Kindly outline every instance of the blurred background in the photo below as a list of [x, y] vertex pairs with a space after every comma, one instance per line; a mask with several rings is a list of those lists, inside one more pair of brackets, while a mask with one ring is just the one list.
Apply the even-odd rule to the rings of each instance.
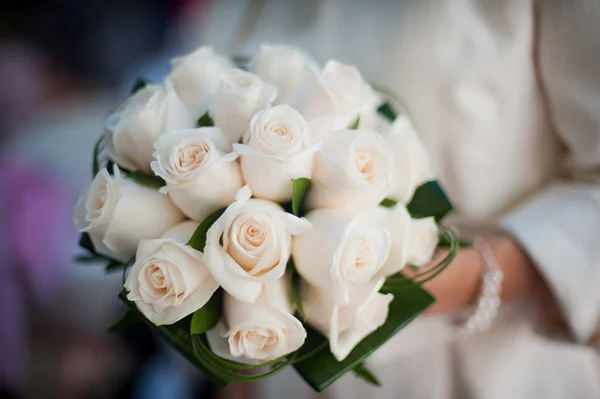
[[[105, 116], [126, 97], [137, 76], [158, 82], [168, 72], [171, 56], [188, 52], [203, 42], [200, 32], [204, 18], [213, 5], [209, 0], [5, 0], [0, 7], [0, 208], [0, 398], [18, 398], [211, 398], [216, 391], [179, 356], [160, 344], [141, 324], [120, 335], [108, 335], [105, 329], [123, 314], [123, 306], [117, 298], [121, 283], [120, 273], [106, 275], [101, 266], [76, 264], [72, 258], [81, 253], [71, 215], [80, 192], [91, 180], [92, 147], [101, 133]], [[235, 397], [233, 389], [225, 396]]]

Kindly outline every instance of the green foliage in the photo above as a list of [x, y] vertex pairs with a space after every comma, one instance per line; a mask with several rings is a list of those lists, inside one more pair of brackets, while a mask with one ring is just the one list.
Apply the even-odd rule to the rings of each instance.
[[89, 233], [85, 232], [84, 232], [80, 234], [79, 246], [82, 248], [87, 250], [88, 251], [92, 254], [96, 255], [96, 252], [90, 237]]
[[429, 217], [434, 217], [438, 221], [442, 220], [445, 216], [453, 210], [452, 205], [439, 185], [437, 181], [429, 181], [418, 187], [411, 201], [407, 206], [407, 208], [412, 217], [416, 218]]
[[95, 177], [99, 171], [100, 169], [100, 161], [99, 157], [104, 145], [104, 135], [101, 135], [96, 142], [94, 147], [93, 156], [93, 163], [92, 167], [93, 171], [93, 177]]
[[[411, 321], [427, 309], [435, 301], [433, 297], [416, 284], [408, 280], [402, 289], [387, 291], [394, 295], [394, 300], [390, 303], [388, 317], [384, 325], [365, 338], [354, 349], [343, 361], [338, 362], [329, 350], [326, 338], [308, 326], [306, 326], [308, 335], [306, 343], [302, 348], [299, 357], [302, 359], [293, 365], [307, 383], [317, 391], [321, 392], [344, 374], [359, 365], [378, 348], [382, 345]], [[319, 346], [323, 348], [304, 358], [303, 353]]]
[[117, 261], [111, 260], [109, 263], [104, 266], [104, 269], [107, 274], [122, 271], [125, 265], [122, 263]]
[[212, 118], [210, 116], [208, 112], [207, 111], [204, 115], [199, 118], [196, 124], [196, 127], [212, 127], [214, 126], [214, 122]]
[[293, 188], [292, 201], [292, 211], [295, 216], [300, 216], [302, 211], [305, 198], [311, 185], [311, 180], [307, 178], [300, 178], [296, 179], [292, 179]]
[[348, 129], [353, 130], [357, 130], [359, 126], [361, 118], [360, 115], [357, 115], [356, 119], [349, 125]]
[[108, 326], [107, 332], [113, 334], [123, 332], [134, 324], [140, 321], [137, 315], [129, 309], [122, 318], [109, 327]]
[[397, 201], [390, 198], [384, 198], [379, 205], [388, 208], [395, 208], [397, 205]]
[[359, 363], [358, 365], [353, 368], [353, 372], [356, 373], [354, 374], [368, 383], [379, 387], [381, 386], [381, 384], [378, 380], [372, 373], [364, 364], [365, 363]]
[[145, 173], [138, 170], [138, 171], [129, 172], [128, 177], [133, 180], [137, 183], [144, 186], [151, 188], [160, 188], [166, 185], [165, 181], [161, 177], [153, 175], [149, 175]]
[[78, 263], [87, 264], [99, 263], [103, 263], [107, 260], [106, 259], [97, 255], [93, 254], [81, 254], [74, 257], [73, 260]]
[[132, 95], [136, 93], [140, 90], [142, 89], [150, 83], [149, 81], [143, 78], [138, 78], [134, 83], [131, 92]]
[[223, 294], [221, 289], [218, 289], [204, 306], [193, 313], [191, 320], [190, 332], [192, 335], [204, 333], [216, 326], [221, 316], [222, 306], [222, 296]]
[[387, 102], [378, 107], [377, 111], [378, 113], [389, 121], [392, 122], [396, 119], [397, 115], [392, 106], [389, 102]]
[[188, 245], [197, 250], [203, 253], [206, 243], [207, 233], [210, 228], [219, 218], [225, 210], [225, 207], [214, 212], [206, 217], [199, 225], [194, 232], [192, 236], [188, 241], [186, 245]]
[[300, 277], [296, 270], [292, 259], [288, 262], [287, 269], [289, 274], [291, 290], [291, 294], [292, 300], [296, 308], [298, 313], [304, 322], [306, 318], [300, 296], [299, 287]]

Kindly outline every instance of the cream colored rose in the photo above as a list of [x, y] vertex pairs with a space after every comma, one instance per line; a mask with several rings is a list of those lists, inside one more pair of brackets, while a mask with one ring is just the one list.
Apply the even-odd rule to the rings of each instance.
[[391, 243], [390, 235], [387, 230], [371, 224], [361, 215], [353, 215], [345, 212], [332, 210], [315, 210], [306, 215], [307, 220], [311, 223], [312, 229], [305, 233], [294, 238], [292, 252], [295, 266], [298, 272], [306, 281], [315, 286], [327, 290], [337, 303], [342, 304], [348, 303], [350, 299], [350, 285], [355, 284], [363, 284], [369, 282], [380, 270], [385, 263], [389, 255]]
[[344, 129], [351, 125], [360, 114], [370, 115], [377, 107], [381, 101], [378, 95], [374, 92], [355, 66], [344, 64], [334, 60], [329, 60], [321, 72], [311, 68], [311, 76], [301, 84], [286, 97], [284, 102], [298, 110], [309, 122], [311, 132], [316, 139], [324, 132]]
[[363, 339], [385, 323], [388, 315], [389, 305], [393, 298], [392, 294], [382, 294], [378, 292], [383, 284], [384, 278], [377, 281], [359, 285], [353, 285], [350, 289], [350, 302], [344, 305], [336, 304], [331, 298], [328, 291], [305, 283], [301, 287], [301, 298], [305, 315], [309, 323], [328, 338], [331, 352], [338, 361], [344, 360]]
[[263, 81], [259, 76], [239, 69], [231, 69], [223, 71], [219, 78], [217, 92], [210, 97], [209, 114], [213, 120], [216, 127], [220, 128], [232, 144], [239, 142], [242, 136], [248, 129], [252, 116], [258, 111], [271, 105], [277, 94], [276, 87]]
[[281, 203], [291, 200], [292, 196], [292, 179], [305, 177], [310, 178], [312, 174], [315, 154], [321, 143], [311, 143], [310, 135], [306, 121], [297, 111], [286, 105], [279, 105], [269, 109], [260, 111], [252, 118], [249, 133], [245, 140], [247, 144], [234, 144], [234, 150], [241, 155], [241, 168], [244, 179], [256, 197], [270, 200]]
[[384, 132], [382, 136], [388, 144], [393, 156], [393, 169], [390, 190], [387, 196], [402, 203], [409, 203], [416, 189], [425, 182], [433, 179], [434, 175], [427, 151], [419, 139], [416, 131], [409, 120], [406, 116], [401, 115], [395, 120], [390, 129]]
[[167, 184], [161, 191], [168, 193], [173, 202], [191, 219], [201, 221], [211, 213], [232, 203], [236, 193], [243, 185], [242, 177], [239, 166], [235, 161], [237, 153], [225, 153], [231, 145], [218, 128], [206, 128], [170, 131], [161, 135], [155, 143], [156, 152], [154, 154], [155, 160], [151, 165], [155, 174], [163, 178]]
[[389, 255], [378, 274], [386, 276], [399, 272], [407, 263], [410, 256], [415, 252], [411, 245], [410, 236], [412, 220], [405, 206], [399, 203], [396, 207], [391, 209], [379, 206], [363, 211], [363, 219], [370, 224], [386, 230], [390, 234], [391, 242]]
[[98, 253], [122, 262], [127, 262], [134, 256], [139, 243], [143, 239], [158, 238], [173, 226], [183, 220], [183, 215], [167, 197], [159, 192], [140, 185], [129, 179], [121, 176], [119, 169], [115, 165], [114, 176], [110, 175], [106, 169], [102, 169], [95, 177], [90, 187], [82, 194], [77, 205], [74, 217], [76, 226], [78, 230], [89, 234], [95, 249]]
[[193, 234], [199, 223], [188, 221], [171, 228], [161, 239], [142, 240], [137, 250], [135, 262], [129, 272], [125, 285], [128, 300], [133, 301], [146, 318], [156, 325], [173, 324], [204, 306], [219, 287], [218, 283], [211, 276], [204, 262], [202, 253], [185, 244]]
[[301, 322], [292, 315], [293, 309], [289, 291], [289, 279], [282, 278], [272, 283], [266, 284], [263, 291], [253, 304], [237, 300], [229, 294], [224, 294], [223, 319], [218, 326], [207, 333], [207, 337], [212, 351], [219, 356], [242, 363], [253, 364], [258, 364], [273, 360], [299, 349], [303, 344], [306, 338], [306, 332]]
[[278, 90], [278, 95], [275, 101], [276, 104], [281, 103], [286, 96], [305, 80], [310, 77], [310, 70], [316, 68], [315, 63], [296, 47], [284, 45], [274, 45], [264, 44], [260, 48], [253, 60], [251, 68], [252, 72], [260, 76], [263, 80], [276, 86]]
[[311, 188], [307, 197], [307, 205], [309, 209], [322, 208], [346, 210], [358, 210], [376, 206], [383, 200], [389, 191], [392, 168], [392, 155], [385, 142], [377, 132], [368, 129], [329, 132], [322, 135], [322, 144], [316, 155]]
[[306, 221], [286, 212], [276, 203], [259, 199], [250, 199], [252, 193], [247, 185], [236, 194], [235, 200], [207, 232], [206, 246], [204, 251], [206, 263], [214, 277], [225, 290], [236, 299], [247, 302], [254, 302], [260, 293], [264, 283], [276, 281], [284, 274], [291, 251], [292, 237], [303, 233], [310, 229], [310, 224]]
[[439, 239], [439, 229], [433, 217], [429, 217], [427, 218], [411, 220], [410, 229], [409, 250], [407, 256], [407, 263], [417, 266], [422, 266], [428, 264], [431, 260], [437, 247]]
[[195, 119], [170, 85], [162, 86], [154, 84], [150, 84], [134, 94], [126, 101], [112, 114], [108, 117], [105, 126], [105, 134], [107, 149], [110, 155], [121, 167], [131, 171], [140, 170], [149, 174], [154, 149], [153, 145], [156, 138], [167, 129], [177, 129], [190, 128], [195, 125]]
[[211, 47], [204, 46], [197, 49], [193, 52], [184, 56], [176, 58], [172, 60], [173, 70], [167, 79], [171, 80], [175, 89], [179, 96], [191, 111], [197, 116], [202, 113], [201, 109], [204, 102], [208, 96], [216, 92], [218, 85], [218, 78], [222, 71], [233, 67], [229, 60], [215, 53]]

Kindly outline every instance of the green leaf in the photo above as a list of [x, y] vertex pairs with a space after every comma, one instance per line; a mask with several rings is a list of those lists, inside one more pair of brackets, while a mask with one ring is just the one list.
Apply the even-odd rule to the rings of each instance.
[[[449, 248], [453, 243], [449, 241], [447, 237], [441, 237], [438, 244], [438, 248]], [[460, 240], [459, 239], [458, 243], [460, 247], [467, 247], [472, 246], [472, 243], [468, 241]]]
[[131, 93], [132, 95], [142, 89], [150, 83], [149, 81], [143, 78], [138, 78], [135, 82], [132, 88]]
[[293, 190], [292, 199], [292, 211], [295, 216], [300, 216], [306, 195], [309, 189], [311, 184], [311, 180], [307, 178], [300, 178], [296, 179], [292, 179]]
[[79, 246], [86, 250], [91, 254], [86, 256], [84, 255], [76, 256], [75, 260], [83, 263], [92, 262], [92, 258], [96, 258], [99, 260], [108, 261], [112, 263], [117, 263], [121, 264], [121, 262], [115, 260], [103, 255], [99, 254], [96, 252], [90, 237], [89, 233], [85, 232], [80, 234]]
[[307, 340], [300, 353], [301, 360], [293, 365], [306, 382], [318, 392], [322, 391], [348, 371], [352, 370], [374, 352], [378, 348], [415, 318], [426, 310], [435, 301], [433, 297], [417, 285], [409, 281], [403, 289], [393, 290], [394, 298], [389, 307], [388, 317], [384, 325], [375, 331], [358, 344], [345, 360], [338, 362], [331, 353], [328, 346], [317, 351], [310, 356], [304, 357], [302, 353], [328, 341], [308, 325], [305, 326], [308, 334]]
[[109, 263], [105, 265], [104, 269], [106, 273], [112, 273], [117, 272], [122, 270], [125, 265], [122, 263], [114, 260], [109, 262]]
[[206, 236], [208, 231], [213, 224], [218, 220], [225, 210], [225, 207], [214, 212], [206, 217], [195, 230], [192, 236], [188, 241], [186, 245], [188, 245], [197, 250], [203, 253], [206, 243]]
[[408, 204], [407, 208], [413, 218], [432, 217], [439, 221], [450, 212], [453, 210], [452, 205], [439, 185], [436, 181], [429, 181], [418, 187], [410, 203]]
[[96, 176], [100, 169], [100, 159], [99, 159], [101, 151], [102, 151], [104, 143], [104, 135], [101, 135], [96, 142], [94, 147], [93, 156], [93, 174], [92, 178]]
[[106, 163], [106, 168], [109, 174], [112, 176], [114, 175], [114, 167], [115, 163], [111, 160], [109, 158]]
[[190, 329], [190, 318], [188, 317], [172, 325], [156, 326], [142, 315], [134, 304], [127, 299], [124, 289], [119, 295], [120, 299], [129, 306], [131, 312], [138, 316], [138, 318], [146, 323], [148, 327], [160, 335], [164, 340], [215, 383], [218, 386], [222, 388], [229, 384], [231, 380], [216, 371], [206, 364], [205, 360], [198, 357], [195, 352], [192, 341], [192, 335], [189, 333]]
[[[296, 354], [259, 365], [242, 365], [220, 358], [210, 351], [207, 345], [205, 334], [194, 335], [190, 334], [192, 317], [189, 316], [172, 325], [156, 326], [143, 316], [132, 302], [127, 300], [125, 290], [118, 296], [130, 307], [131, 311], [135, 314], [157, 333], [176, 350], [178, 351], [217, 385], [224, 388], [231, 382], [250, 382], [265, 379], [281, 371], [293, 362], [296, 358]], [[255, 374], [237, 373], [241, 370], [255, 370], [266, 367], [273, 367], [264, 373]]]
[[214, 126], [214, 122], [212, 118], [210, 116], [208, 112], [207, 111], [204, 115], [199, 118], [196, 124], [197, 127], [212, 127]]
[[357, 377], [361, 378], [368, 383], [379, 387], [381, 386], [381, 384], [378, 380], [372, 373], [364, 364], [365, 363], [359, 363], [358, 365], [353, 368], [353, 371]]
[[253, 59], [249, 56], [245, 55], [237, 55], [232, 57], [232, 60], [234, 64], [235, 64], [237, 68], [248, 71], [249, 69], [249, 65]]
[[[273, 360], [258, 364], [251, 365], [234, 362], [220, 357], [213, 353], [210, 348], [205, 334], [193, 335], [192, 338], [194, 344], [199, 350], [197, 351], [200, 356], [209, 360], [218, 367], [226, 369], [231, 372], [254, 370], [263, 369], [267, 367], [273, 367], [278, 368], [286, 363], [289, 364], [296, 359], [297, 354], [293, 353]], [[245, 377], [237, 375], [231, 376], [232, 380], [237, 381], [244, 380], [248, 381]], [[256, 375], [250, 378], [256, 377], [261, 380], [265, 374], [261, 375]]]
[[296, 270], [295, 266], [291, 257], [286, 268], [289, 270], [290, 279], [291, 295], [293, 302], [296, 307], [297, 311], [303, 320], [304, 322], [306, 319], [301, 300], [299, 291], [299, 287], [300, 277]]
[[109, 328], [108, 326], [107, 332], [112, 334], [119, 333], [124, 331], [134, 324], [140, 321], [138, 317], [130, 309], [122, 318], [113, 324]]
[[353, 130], [357, 130], [359, 126], [361, 117], [360, 118], [360, 113], [353, 122], [349, 125], [348, 129]]
[[213, 328], [218, 322], [221, 316], [222, 302], [222, 290], [218, 289], [212, 296], [206, 304], [201, 308], [194, 312], [191, 320], [190, 331], [192, 335], [205, 333], [207, 331]]
[[[247, 365], [237, 364], [217, 356], [209, 349], [205, 335], [192, 335], [192, 344], [197, 358], [202, 360], [203, 362], [212, 372], [217, 373], [223, 377], [235, 382], [249, 382], [260, 381], [280, 372], [289, 365], [293, 364], [297, 353], [290, 354], [287, 358], [281, 358], [258, 365]], [[248, 370], [257, 370], [266, 367], [271, 367], [271, 369], [263, 373], [241, 374], [237, 371]]]
[[390, 208], [395, 208], [397, 204], [397, 201], [390, 198], [384, 198], [379, 205], [383, 207]]
[[387, 103], [382, 104], [377, 110], [378, 113], [389, 121], [392, 122], [396, 119], [397, 115], [392, 106], [389, 102], [385, 102]]
[[151, 188], [158, 188], [162, 187], [166, 184], [164, 180], [158, 176], [149, 175], [143, 172], [139, 171], [133, 171], [128, 174], [128, 177], [136, 182], [141, 185]]
[[91, 240], [91, 239], [90, 235], [86, 232], [82, 232], [80, 236], [79, 245], [81, 248], [85, 249], [91, 253], [96, 255], [95, 249]]
[[75, 256], [73, 260], [78, 263], [86, 264], [95, 263], [103, 263], [107, 260], [106, 259], [100, 256], [93, 254], [82, 254]]

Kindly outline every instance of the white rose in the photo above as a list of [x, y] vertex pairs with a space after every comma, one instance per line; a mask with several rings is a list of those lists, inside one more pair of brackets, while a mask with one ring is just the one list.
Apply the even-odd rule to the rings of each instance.
[[321, 72], [312, 72], [310, 77], [289, 94], [284, 101], [296, 109], [308, 120], [313, 136], [318, 138], [322, 132], [345, 129], [353, 123], [360, 114], [370, 114], [381, 102], [379, 96], [374, 92], [355, 66], [343, 64], [334, 60], [329, 60]]
[[427, 181], [432, 180], [434, 176], [427, 151], [419, 139], [416, 131], [409, 120], [406, 116], [399, 116], [395, 120], [390, 129], [382, 134], [383, 137], [388, 144], [393, 156], [393, 167], [390, 191], [387, 196], [396, 200], [402, 203], [408, 203], [418, 187]]
[[248, 144], [234, 144], [234, 150], [241, 155], [241, 168], [244, 179], [256, 197], [267, 199], [280, 203], [289, 201], [292, 197], [292, 179], [305, 177], [310, 178], [312, 174], [315, 154], [319, 147], [320, 143], [310, 143], [310, 135], [306, 121], [297, 111], [286, 105], [279, 105], [270, 109], [259, 111], [252, 119], [249, 132], [245, 140]]
[[252, 193], [247, 185], [236, 194], [235, 202], [231, 204], [207, 232], [207, 240], [204, 252], [206, 262], [213, 276], [225, 290], [236, 299], [247, 302], [254, 302], [260, 293], [265, 282], [272, 282], [278, 280], [284, 274], [287, 262], [290, 256], [292, 243], [292, 235], [302, 234], [311, 228], [307, 221], [285, 212], [277, 203], [259, 199], [250, 199]]
[[158, 238], [170, 228], [183, 220], [183, 215], [167, 197], [155, 190], [142, 186], [127, 178], [121, 176], [119, 169], [115, 165], [114, 176], [110, 175], [106, 169], [102, 169], [96, 176], [90, 186], [79, 199], [74, 216], [76, 226], [80, 232], [88, 232], [96, 252], [122, 262], [127, 262], [134, 256], [140, 240]]
[[167, 129], [177, 129], [194, 127], [195, 119], [170, 85], [164, 87], [154, 84], [150, 84], [135, 93], [112, 114], [107, 119], [105, 126], [105, 134], [107, 149], [111, 157], [122, 167], [131, 171], [138, 170], [149, 173], [154, 150], [153, 145], [156, 138]]
[[378, 205], [385, 197], [389, 190], [392, 167], [392, 155], [386, 143], [377, 132], [368, 129], [329, 132], [322, 135], [322, 144], [316, 155], [311, 187], [307, 197], [307, 205], [310, 209], [319, 208], [324, 208], [348, 210], [361, 209]]
[[338, 361], [343, 361], [357, 344], [374, 331], [385, 323], [388, 315], [389, 305], [393, 298], [392, 294], [382, 294], [378, 292], [385, 279], [381, 279], [376, 282], [359, 285], [353, 285], [351, 289], [350, 302], [344, 305], [337, 304], [332, 300], [327, 291], [304, 283], [301, 287], [301, 298], [304, 312], [308, 322], [328, 338], [331, 352]]
[[212, 351], [218, 356], [247, 364], [258, 364], [273, 360], [299, 349], [303, 344], [306, 338], [306, 332], [301, 322], [292, 315], [293, 309], [289, 291], [289, 279], [283, 278], [266, 285], [261, 295], [252, 304], [237, 300], [232, 296], [226, 293], [224, 297], [223, 312], [223, 320], [217, 327], [206, 333]]
[[188, 221], [172, 228], [160, 239], [142, 240], [137, 250], [135, 262], [130, 270], [125, 283], [125, 287], [128, 292], [127, 299], [133, 301], [146, 318], [156, 325], [173, 324], [204, 306], [219, 287], [218, 283], [213, 279], [204, 263], [202, 253], [185, 244], [193, 234], [199, 223]]
[[380, 206], [366, 210], [363, 214], [364, 220], [373, 225], [387, 230], [390, 233], [391, 243], [389, 255], [379, 272], [380, 275], [387, 276], [399, 272], [407, 263], [409, 257], [413, 254], [416, 249], [411, 246], [410, 240], [411, 218], [405, 206], [398, 203], [396, 207], [391, 209]]
[[194, 129], [170, 131], [159, 136], [155, 144], [156, 151], [153, 156], [157, 159], [150, 164], [155, 174], [163, 178], [167, 184], [161, 191], [168, 193], [173, 202], [191, 219], [201, 221], [212, 212], [232, 203], [236, 193], [243, 185], [242, 177], [239, 166], [235, 161], [238, 155], [234, 153], [225, 154], [230, 145], [219, 129], [206, 127]]
[[182, 57], [179, 57], [172, 60], [173, 70], [167, 79], [171, 80], [175, 89], [179, 96], [191, 111], [197, 116], [202, 113], [201, 108], [202, 104], [206, 98], [217, 90], [218, 82], [218, 78], [222, 71], [232, 67], [230, 61], [219, 55], [215, 54], [214, 50], [210, 47], [205, 46], [197, 49], [193, 52]]
[[272, 45], [266, 44], [261, 46], [258, 52], [255, 56], [251, 68], [252, 72], [261, 77], [264, 81], [275, 85], [278, 90], [278, 95], [274, 103], [281, 103], [285, 97], [301, 83], [310, 76], [309, 70], [316, 67], [313, 61], [308, 58], [303, 52], [293, 46], [281, 45]]
[[409, 250], [407, 256], [407, 263], [417, 266], [422, 266], [428, 264], [431, 260], [437, 247], [439, 239], [439, 232], [438, 227], [433, 217], [427, 217], [429, 218], [415, 219], [412, 220], [410, 226], [410, 237], [408, 246]]
[[277, 90], [275, 86], [266, 83], [257, 75], [238, 69], [230, 69], [222, 72], [219, 78], [217, 92], [210, 97], [209, 113], [216, 126], [220, 128], [231, 143], [237, 143], [248, 129], [252, 116], [259, 110], [270, 106], [277, 94]]
[[350, 299], [350, 285], [355, 284], [363, 284], [368, 282], [379, 272], [389, 255], [391, 243], [390, 235], [387, 230], [367, 223], [361, 215], [352, 215], [345, 212], [332, 210], [315, 210], [305, 216], [312, 225], [312, 229], [306, 233], [294, 238], [292, 252], [295, 266], [299, 274], [311, 284], [328, 291], [335, 301], [340, 304], [348, 303]]

